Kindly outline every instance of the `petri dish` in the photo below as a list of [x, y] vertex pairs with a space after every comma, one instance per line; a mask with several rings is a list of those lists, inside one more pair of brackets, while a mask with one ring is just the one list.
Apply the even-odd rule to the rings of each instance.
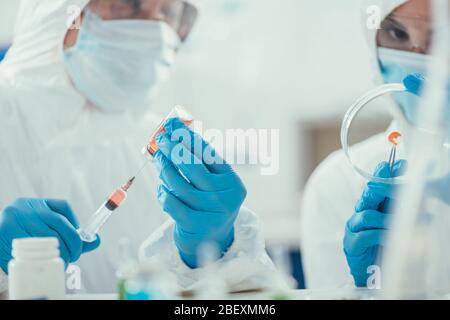
[[[374, 175], [374, 171], [379, 164], [384, 161], [388, 163], [394, 147], [395, 149], [396, 160], [408, 160], [408, 141], [411, 136], [412, 127], [401, 108], [393, 98], [401, 100], [417, 98], [405, 88], [404, 84], [399, 83], [397, 84], [386, 84], [369, 91], [353, 103], [347, 112], [343, 120], [341, 128], [341, 142], [344, 153], [350, 164], [356, 172], [366, 179], [375, 182], [389, 184], [404, 184], [407, 180], [407, 174], [400, 176], [391, 175], [386, 177], [379, 177]], [[401, 135], [395, 145], [390, 140], [394, 131]], [[372, 143], [365, 143], [370, 139]]]

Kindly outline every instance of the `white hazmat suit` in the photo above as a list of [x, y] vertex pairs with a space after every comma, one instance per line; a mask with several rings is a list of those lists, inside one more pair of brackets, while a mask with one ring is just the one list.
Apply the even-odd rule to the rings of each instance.
[[[353, 213], [356, 202], [360, 197], [367, 181], [354, 171], [341, 149], [331, 155], [317, 168], [308, 181], [305, 191], [302, 204], [301, 229], [301, 246], [306, 285], [311, 289], [327, 289], [344, 287], [353, 285], [353, 280], [344, 254], [342, 241], [343, 241], [346, 223]], [[366, 9], [372, 6], [380, 7], [381, 19], [386, 17], [395, 9], [407, 0], [364, 0], [363, 12], [364, 16], [363, 26], [367, 32], [369, 44], [373, 53], [373, 68], [375, 85], [383, 84], [377, 59], [376, 42], [376, 29], [369, 29], [366, 25], [367, 14]], [[363, 164], [365, 158], [369, 164], [371, 159], [387, 159], [386, 151], [386, 135], [382, 134], [373, 137], [353, 147], [352, 154], [358, 158], [358, 163]]]
[[[70, 6], [84, 8], [89, 0], [22, 0], [18, 15], [13, 44], [5, 60], [0, 66], [0, 123], [2, 130], [0, 137], [0, 210], [19, 197], [65, 199], [69, 202], [83, 225], [110, 193], [125, 182], [143, 163], [144, 159], [140, 151], [161, 119], [150, 112], [133, 112], [133, 105], [124, 114], [103, 113], [83, 97], [72, 84], [63, 61], [63, 42], [70, 24]], [[142, 241], [167, 219], [156, 198], [157, 182], [149, 167], [137, 179], [124, 205], [116, 211], [100, 233], [102, 240], [100, 248], [93, 252], [82, 256], [77, 263], [81, 271], [82, 290], [94, 293], [109, 293], [115, 291], [115, 271], [119, 264], [118, 241], [125, 236], [130, 240], [131, 248], [137, 252]], [[255, 216], [244, 208], [236, 224], [236, 241], [228, 255], [241, 256], [257, 262], [260, 257], [266, 258], [263, 240], [256, 235], [257, 223]], [[7, 276], [0, 271], [0, 291], [6, 288]], [[189, 282], [180, 282], [180, 286], [189, 286]], [[256, 252], [260, 254], [256, 259]]]

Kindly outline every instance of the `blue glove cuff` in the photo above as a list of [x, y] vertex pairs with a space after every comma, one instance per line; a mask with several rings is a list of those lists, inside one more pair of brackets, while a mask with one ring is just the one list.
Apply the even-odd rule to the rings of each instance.
[[376, 255], [371, 254], [367, 253], [360, 256], [350, 256], [345, 251], [347, 261], [351, 271], [355, 284], [355, 286], [360, 287], [366, 287], [368, 278], [372, 274], [368, 273], [368, 269], [370, 266], [375, 264]]

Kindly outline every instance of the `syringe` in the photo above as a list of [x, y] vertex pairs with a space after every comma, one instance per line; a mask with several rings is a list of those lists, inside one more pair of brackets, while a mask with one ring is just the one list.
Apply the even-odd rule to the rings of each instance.
[[108, 220], [112, 214], [125, 200], [129, 189], [138, 175], [140, 174], [150, 161], [148, 160], [153, 160], [153, 157], [158, 148], [156, 141], [157, 135], [165, 131], [164, 125], [169, 118], [178, 118], [188, 126], [192, 124], [193, 120], [192, 116], [181, 107], [178, 106], [174, 108], [164, 120], [152, 134], [148, 144], [144, 147], [142, 151], [146, 158], [145, 162], [137, 172], [125, 185], [114, 191], [111, 195], [94, 214], [93, 214], [85, 228], [81, 228], [77, 230], [82, 240], [86, 242], [92, 242], [96, 240], [97, 234], [102, 227]]
[[128, 180], [126, 184], [114, 191], [106, 201], [102, 205], [92, 216], [86, 226], [87, 227], [78, 229], [78, 232], [82, 240], [86, 242], [92, 242], [96, 240], [97, 234], [102, 227], [107, 221], [115, 210], [122, 205], [127, 196], [127, 192], [132, 185], [135, 179], [135, 176]]

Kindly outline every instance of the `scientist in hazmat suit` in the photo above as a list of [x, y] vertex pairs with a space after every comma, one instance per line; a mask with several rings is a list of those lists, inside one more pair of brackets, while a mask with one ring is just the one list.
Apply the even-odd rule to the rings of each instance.
[[[354, 172], [342, 150], [331, 154], [315, 171], [307, 184], [302, 205], [301, 232], [301, 244], [306, 281], [309, 288], [318, 289], [336, 288], [354, 284], [359, 287], [366, 286], [369, 275], [366, 268], [377, 263], [377, 255], [388, 230], [389, 215], [380, 205], [385, 199], [395, 197], [391, 188], [370, 183], [366, 186], [367, 181]], [[381, 9], [382, 19], [380, 29], [369, 30], [364, 23], [373, 55], [374, 64], [374, 73], [382, 76], [377, 78], [376, 83], [399, 83], [409, 73], [425, 73], [427, 65], [427, 56], [430, 52], [432, 32], [431, 5], [430, 0], [373, 0], [364, 2], [364, 14], [367, 19], [366, 9], [374, 5]], [[382, 134], [373, 137], [355, 146], [353, 152], [363, 159], [384, 159], [387, 155], [379, 153], [385, 151], [386, 135]], [[418, 103], [417, 98], [411, 95], [407, 98], [403, 96], [395, 99], [401, 108], [407, 120], [412, 121], [415, 113], [414, 109]], [[389, 169], [386, 163], [382, 163], [375, 169], [375, 175], [381, 177], [389, 177]], [[406, 171], [407, 162], [398, 160], [394, 168], [393, 175], [401, 175]]]
[[[143, 240], [167, 218], [158, 203], [167, 190], [160, 187], [156, 196], [158, 181], [149, 169], [140, 175], [133, 186], [129, 199], [101, 230], [102, 245], [98, 249], [100, 238], [92, 243], [83, 243], [75, 230], [88, 220], [112, 189], [123, 184], [145, 161], [140, 151], [160, 121], [148, 103], [156, 87], [168, 76], [178, 49], [193, 27], [197, 14], [196, 2], [177, 0], [44, 0], [38, 1], [22, 0], [18, 15], [13, 44], [0, 68], [0, 102], [2, 133], [0, 137], [0, 177], [0, 290], [6, 290], [8, 263], [12, 258], [11, 242], [14, 238], [51, 236], [59, 239], [61, 255], [67, 265], [74, 262], [79, 266], [70, 272], [78, 272], [84, 289], [90, 292], [115, 292], [115, 272], [120, 262], [117, 244], [122, 237], [127, 237], [135, 253]], [[251, 287], [262, 280], [254, 276], [253, 269], [274, 270], [264, 249], [264, 242], [258, 232], [258, 224], [255, 215], [242, 206], [247, 192], [239, 178], [226, 163], [207, 167], [215, 174], [214, 183], [203, 184], [195, 175], [187, 176], [212, 193], [191, 194], [193, 200], [202, 202], [197, 211], [209, 209], [209, 218], [201, 224], [203, 236], [195, 233], [188, 227], [176, 229], [180, 252], [158, 248], [174, 254], [172, 262], [187, 272], [198, 266], [195, 252], [207, 231], [214, 232], [214, 238], [232, 263], [227, 264], [230, 275], [238, 273], [227, 285], [236, 289]], [[164, 166], [161, 176], [166, 179], [175, 177], [173, 169], [160, 153], [155, 158]], [[196, 283], [195, 277], [180, 277], [179, 286], [186, 288]], [[236, 264], [250, 263], [252, 267], [245, 270], [235, 268]], [[221, 197], [210, 196], [218, 188], [223, 192]], [[177, 207], [175, 211], [179, 216], [186, 212]], [[193, 165], [188, 170], [196, 170], [200, 167]], [[196, 223], [202, 222], [199, 214]], [[160, 146], [165, 152], [169, 147]], [[80, 255], [92, 251], [89, 255]]]

